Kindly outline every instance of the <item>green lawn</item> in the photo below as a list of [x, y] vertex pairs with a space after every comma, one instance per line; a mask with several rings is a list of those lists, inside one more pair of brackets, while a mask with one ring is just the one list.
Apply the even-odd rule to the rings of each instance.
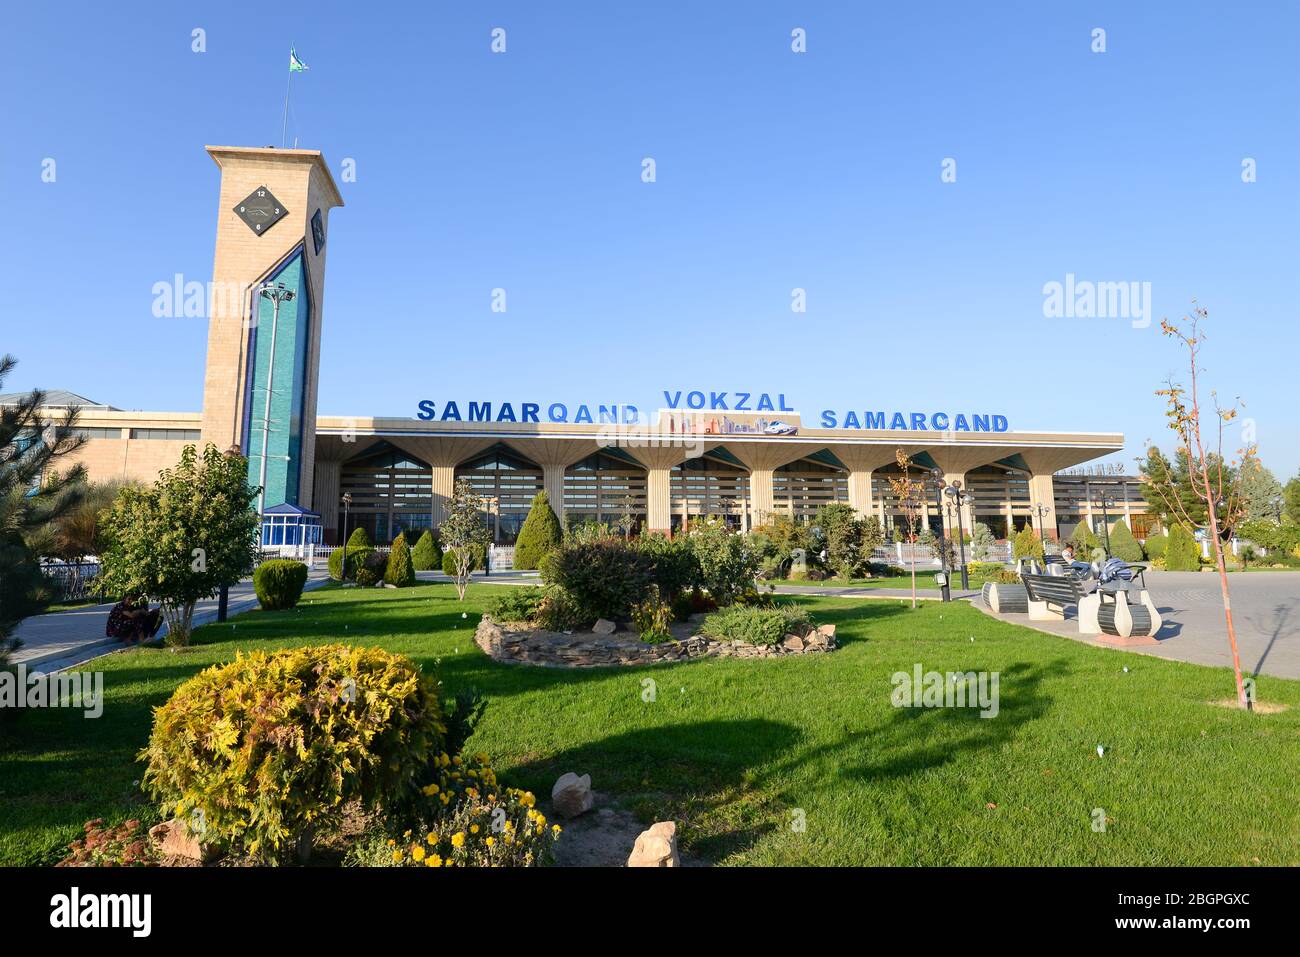
[[[1300, 683], [1261, 676], [1259, 699], [1290, 706], [1278, 715], [1246, 714], [1210, 704], [1231, 696], [1230, 673], [1090, 646], [999, 622], [967, 606], [814, 597], [801, 599], [820, 621], [837, 623], [843, 648], [829, 655], [769, 660], [708, 660], [664, 667], [573, 671], [497, 665], [472, 644], [472, 629], [494, 586], [473, 586], [463, 606], [450, 585], [435, 584], [402, 590], [323, 589], [309, 593], [298, 611], [248, 613], [229, 625], [202, 628], [189, 651], [131, 650], [93, 663], [105, 672], [106, 712], [96, 721], [67, 710], [27, 711], [0, 728], [0, 863], [51, 863], [88, 817], [153, 816], [138, 793], [136, 753], [148, 736], [151, 711], [182, 679], [243, 649], [341, 640], [378, 645], [435, 665], [450, 688], [474, 684], [491, 698], [487, 714], [470, 746], [489, 752], [503, 778], [548, 796], [551, 783], [563, 771], [591, 772], [594, 786], [647, 819], [678, 819], [686, 854], [725, 864], [1014, 864], [1199, 865], [1300, 864]], [[927, 670], [1001, 672], [1001, 714], [987, 721], [971, 711], [892, 708], [890, 675], [918, 662]], [[1090, 813], [1099, 806], [1111, 820], [1107, 833], [1093, 833]], [[645, 678], [657, 682], [657, 700], [642, 701]], [[806, 831], [789, 827], [796, 808], [804, 812]]]

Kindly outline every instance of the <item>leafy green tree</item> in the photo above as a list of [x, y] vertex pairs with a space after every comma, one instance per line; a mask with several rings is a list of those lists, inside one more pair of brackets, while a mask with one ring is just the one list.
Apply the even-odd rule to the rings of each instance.
[[996, 545], [996, 538], [988, 525], [982, 522], [976, 522], [972, 537], [972, 559], [978, 561], [987, 559], [991, 549]]
[[722, 521], [694, 523], [689, 534], [690, 546], [698, 564], [701, 583], [719, 606], [725, 606], [754, 590], [759, 567], [759, 558], [745, 535], [730, 532]]
[[849, 504], [842, 503], [830, 503], [819, 508], [814, 518], [814, 527], [820, 530], [822, 543], [827, 552], [826, 563], [839, 578], [850, 579], [860, 576], [868, 567], [875, 544], [868, 544], [866, 523]]
[[1035, 530], [1027, 523], [1022, 530], [1017, 533], [1013, 541], [1013, 547], [1012, 556], [1015, 561], [1023, 558], [1034, 558], [1041, 562], [1044, 557], [1043, 545]]
[[447, 517], [437, 531], [444, 549], [444, 571], [448, 570], [448, 555], [451, 559], [449, 575], [454, 579], [459, 599], [463, 601], [471, 573], [475, 565], [475, 557], [488, 545], [489, 533], [483, 521], [484, 504], [468, 478], [461, 478], [456, 481], [451, 498], [447, 506]]
[[1168, 540], [1168, 536], [1163, 533], [1154, 530], [1147, 538], [1145, 544], [1145, 550], [1149, 559], [1153, 560], [1164, 557]]
[[412, 586], [416, 583], [415, 570], [413, 566], [411, 554], [404, 533], [399, 533], [393, 542], [388, 557], [384, 577], [384, 583], [399, 587], [407, 587]]
[[1165, 547], [1165, 569], [1171, 571], [1198, 571], [1200, 567], [1200, 549], [1191, 532], [1182, 525], [1176, 523], [1170, 527], [1168, 538]]
[[440, 568], [442, 563], [442, 553], [431, 530], [426, 529], [420, 537], [412, 551], [412, 563], [415, 571], [426, 571]]
[[550, 504], [548, 493], [542, 489], [533, 498], [530, 509], [516, 541], [513, 565], [515, 569], [536, 569], [547, 553], [560, 545], [563, 537], [563, 531], [559, 520]]
[[225, 454], [209, 443], [200, 458], [193, 445], [186, 445], [177, 466], [163, 471], [151, 487], [126, 486], [121, 490], [105, 520], [111, 544], [103, 558], [104, 587], [121, 595], [142, 596], [159, 601], [168, 626], [167, 642], [174, 647], [189, 643], [194, 606], [199, 600], [215, 596], [221, 587], [233, 585], [254, 570], [258, 555], [259, 518], [253, 506], [258, 490], [247, 483], [247, 460], [233, 451]]
[[[83, 495], [85, 472], [79, 464], [60, 476], [52, 472], [52, 466], [61, 458], [79, 449], [85, 441], [77, 432], [78, 410], [70, 408], [57, 423], [41, 416], [46, 394], [36, 389], [11, 405], [0, 407], [0, 667], [4, 666], [20, 642], [11, 635], [20, 620], [42, 609], [49, 597], [42, 573], [27, 540], [74, 509]], [[0, 359], [0, 387], [17, 362], [7, 354]]]
[[1283, 495], [1283, 519], [1293, 524], [1300, 525], [1300, 475], [1289, 480], [1284, 488]]
[[1112, 527], [1110, 531], [1111, 556], [1130, 563], [1141, 562], [1144, 558], [1143, 549], [1131, 532], [1125, 520], [1119, 520]]

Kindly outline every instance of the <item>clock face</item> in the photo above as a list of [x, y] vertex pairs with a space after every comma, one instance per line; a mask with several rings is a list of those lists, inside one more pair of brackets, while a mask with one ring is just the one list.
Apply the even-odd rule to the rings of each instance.
[[234, 208], [237, 215], [257, 234], [262, 234], [287, 215], [287, 211], [264, 185], [255, 190], [243, 201]]
[[311, 219], [311, 226], [315, 253], [319, 255], [325, 244], [325, 232], [323, 221], [322, 211], [318, 208]]

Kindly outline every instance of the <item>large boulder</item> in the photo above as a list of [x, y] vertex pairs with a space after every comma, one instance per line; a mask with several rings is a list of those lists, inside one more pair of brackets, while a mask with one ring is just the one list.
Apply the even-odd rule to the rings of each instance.
[[556, 813], [567, 819], [578, 817], [592, 808], [594, 801], [589, 773], [580, 776], [573, 772], [567, 772], [558, 779], [552, 789], [552, 804]]
[[680, 863], [677, 850], [675, 822], [668, 821], [656, 823], [637, 837], [633, 850], [627, 862], [627, 867], [679, 867]]
[[593, 633], [599, 635], [612, 635], [617, 630], [617, 626], [615, 622], [603, 618], [597, 620], [591, 629]]

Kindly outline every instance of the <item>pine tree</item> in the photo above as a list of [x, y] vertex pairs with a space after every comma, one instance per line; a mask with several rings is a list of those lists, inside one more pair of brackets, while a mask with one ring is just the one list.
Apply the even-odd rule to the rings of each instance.
[[440, 568], [442, 563], [442, 553], [431, 531], [426, 529], [420, 537], [411, 553], [412, 565], [416, 571], [426, 571]]
[[1165, 549], [1165, 569], [1171, 571], [1198, 571], [1200, 567], [1200, 550], [1191, 532], [1180, 524], [1175, 523], [1170, 529]]
[[1044, 556], [1042, 543], [1037, 534], [1031, 526], [1027, 524], [1016, 536], [1013, 542], [1013, 559], [1034, 557], [1041, 562]]
[[562, 529], [559, 521], [549, 502], [548, 493], [543, 489], [534, 496], [529, 512], [516, 541], [513, 565], [515, 569], [536, 569], [545, 555], [562, 543]]
[[411, 551], [408, 547], [404, 533], [399, 533], [394, 540], [390, 551], [384, 576], [385, 583], [399, 587], [408, 587], [416, 584], [415, 570], [412, 563]]
[[1092, 561], [1094, 552], [1101, 547], [1101, 543], [1091, 529], [1086, 519], [1077, 524], [1069, 539], [1070, 543], [1074, 546], [1076, 554], [1076, 560], [1087, 561]]
[[1144, 559], [1144, 554], [1141, 546], [1132, 534], [1125, 521], [1119, 519], [1110, 531], [1111, 556], [1130, 563], [1139, 562]]
[[[56, 423], [42, 419], [40, 411], [45, 402], [45, 393], [36, 389], [12, 405], [0, 408], [0, 667], [4, 666], [11, 652], [18, 648], [18, 641], [9, 636], [21, 619], [40, 610], [49, 596], [45, 593], [43, 576], [27, 541], [75, 507], [83, 494], [85, 471], [79, 464], [62, 475], [50, 474], [50, 467], [57, 459], [79, 449], [85, 442], [76, 429], [78, 412], [72, 408]], [[0, 356], [0, 387], [17, 363], [13, 356]]]

